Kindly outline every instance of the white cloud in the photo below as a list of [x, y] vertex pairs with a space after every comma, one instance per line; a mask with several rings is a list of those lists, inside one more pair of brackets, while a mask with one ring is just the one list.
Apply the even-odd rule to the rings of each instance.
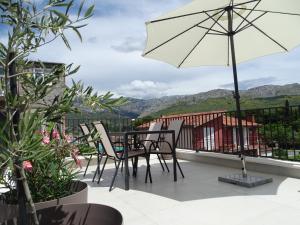
[[141, 41], [145, 38], [127, 37], [126, 36], [125, 40], [124, 40], [116, 45], [112, 45], [111, 48], [117, 51], [125, 53], [137, 51], [140, 52], [144, 49], [145, 43], [145, 41]]
[[[178, 69], [159, 61], [152, 60], [141, 57], [143, 47], [146, 37], [145, 21], [152, 19], [189, 1], [190, 0], [124, 0], [120, 1], [112, 0], [95, 1], [96, 7], [96, 15], [88, 21], [89, 25], [82, 29], [83, 43], [78, 40], [75, 34], [68, 35], [72, 46], [72, 51], [68, 50], [61, 41], [56, 42], [41, 49], [33, 58], [48, 61], [81, 64], [80, 72], [73, 77], [77, 80], [82, 80], [86, 85], [91, 85], [97, 90], [102, 92], [110, 90], [119, 94], [144, 97], [158, 97], [162, 95], [191, 94], [211, 90], [233, 82], [231, 69], [223, 67], [203, 67], [187, 69]], [[273, 77], [272, 84], [280, 84], [300, 82], [300, 47], [290, 53], [271, 56], [262, 58], [238, 65], [238, 76], [241, 84], [251, 80]], [[138, 84], [142, 87], [151, 86], [143, 92], [134, 84]]]
[[169, 87], [168, 84], [164, 83], [157, 82], [151, 81], [134, 80], [128, 84], [122, 85], [118, 88], [117, 87], [116, 92], [120, 95], [129, 96], [127, 97], [142, 98], [147, 99], [155, 97], [161, 97], [167, 95]]
[[152, 98], [158, 98], [164, 96], [178, 95], [193, 94], [201, 92], [209, 91], [215, 87], [221, 86], [225, 82], [231, 82], [231, 76], [221, 75], [216, 71], [213, 73], [198, 73], [197, 77], [189, 75], [185, 75], [184, 70], [178, 70], [178, 76], [170, 76], [166, 75], [167, 81], [161, 82], [146, 80], [148, 81], [139, 80], [135, 80], [120, 86], [115, 89], [115, 93], [125, 96], [137, 98], [143, 98], [147, 99]]

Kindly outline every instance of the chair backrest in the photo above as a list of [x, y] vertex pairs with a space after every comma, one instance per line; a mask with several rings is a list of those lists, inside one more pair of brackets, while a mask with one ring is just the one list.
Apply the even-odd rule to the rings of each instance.
[[92, 135], [91, 137], [91, 133], [87, 125], [85, 124], [79, 124], [79, 126], [82, 132], [85, 137], [86, 141], [90, 147], [95, 148], [97, 148], [97, 146], [93, 140]]
[[96, 121], [92, 123], [99, 135], [100, 139], [101, 142], [107, 155], [113, 157], [117, 157], [117, 156], [114, 149], [110, 138], [108, 134], [108, 132], [106, 128], [102, 122], [100, 121]]
[[[171, 121], [168, 127], [168, 130], [174, 130], [175, 132], [175, 148], [176, 148], [179, 138], [179, 136], [181, 132], [184, 122], [184, 120], [174, 120], [172, 121]], [[165, 134], [165, 141], [171, 144], [172, 148], [172, 136], [171, 134], [167, 134], [166, 136]], [[161, 146], [160, 145], [160, 149], [168, 148], [169, 150], [169, 145], [163, 142]]]
[[[149, 149], [151, 145], [151, 144], [150, 140], [155, 142], [158, 141], [160, 134], [156, 133], [154, 134], [147, 134], [146, 138], [145, 139], [144, 145], [147, 150], [149, 150]], [[160, 131], [162, 127], [162, 122], [152, 122], [149, 127], [149, 131]]]

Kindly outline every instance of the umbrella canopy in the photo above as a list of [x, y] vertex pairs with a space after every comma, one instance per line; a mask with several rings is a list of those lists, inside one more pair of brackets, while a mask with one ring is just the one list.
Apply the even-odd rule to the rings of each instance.
[[275, 53], [288, 51], [300, 44], [300, 0], [204, 0], [194, 0], [189, 4], [176, 10], [147, 23], [147, 31], [148, 35], [146, 47], [143, 56], [163, 61], [179, 68], [188, 67], [193, 67], [207, 65], [225, 65], [232, 66], [233, 70], [234, 84], [236, 104], [236, 113], [238, 120], [239, 140], [241, 153], [243, 178], [247, 176], [244, 152], [244, 146], [242, 121], [241, 114], [237, 72], [236, 64], [245, 61], [262, 56]]
[[232, 28], [234, 35], [236, 62], [238, 63], [262, 56], [279, 52], [289, 51], [300, 43], [300, 0], [254, 0], [250, 1], [244, 0], [194, 0], [189, 4], [176, 10], [147, 23], [147, 30], [148, 36], [144, 56], [155, 59], [160, 60], [178, 67], [191, 67], [207, 65], [232, 65], [229, 38], [227, 7], [232, 6]]

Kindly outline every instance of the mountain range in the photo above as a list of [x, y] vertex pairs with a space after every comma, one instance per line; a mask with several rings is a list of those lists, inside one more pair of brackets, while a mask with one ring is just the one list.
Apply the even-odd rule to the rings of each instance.
[[[202, 92], [197, 94], [191, 95], [165, 96], [165, 97], [150, 99], [144, 99], [128, 98], [128, 103], [119, 108], [121, 115], [132, 118], [150, 116], [158, 116], [164, 114], [171, 114], [197, 111], [218, 110], [229, 110], [234, 109], [233, 92], [232, 90], [222, 89], [217, 89], [206, 92]], [[294, 83], [295, 84], [279, 85], [266, 85], [240, 91], [242, 108], [244, 109], [253, 107], [255, 108], [260, 107], [283, 106], [286, 100], [290, 100], [292, 104], [300, 104], [300, 84]]]

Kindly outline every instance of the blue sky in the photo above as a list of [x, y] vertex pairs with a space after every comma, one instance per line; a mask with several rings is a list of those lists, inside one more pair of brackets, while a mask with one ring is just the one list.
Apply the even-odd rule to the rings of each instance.
[[[119, 95], [141, 98], [150, 98], [171, 95], [192, 94], [219, 88], [233, 89], [233, 81], [231, 68], [219, 67], [203, 67], [188, 69], [178, 69], [164, 63], [144, 58], [141, 55], [144, 48], [146, 36], [145, 22], [155, 18], [162, 14], [189, 2], [189, 0], [95, 0], [95, 14], [89, 21], [89, 25], [82, 30], [83, 43], [79, 42], [75, 35], [70, 36], [72, 51], [70, 51], [59, 41], [42, 48], [39, 52], [30, 57], [47, 61], [81, 64], [81, 70], [74, 76], [74, 80], [81, 80], [87, 85], [91, 85], [100, 92], [111, 91]], [[288, 53], [275, 55], [261, 58], [238, 65], [238, 72], [240, 84], [240, 89], [246, 89], [256, 86], [268, 84], [284, 84], [300, 82], [300, 47]]]

